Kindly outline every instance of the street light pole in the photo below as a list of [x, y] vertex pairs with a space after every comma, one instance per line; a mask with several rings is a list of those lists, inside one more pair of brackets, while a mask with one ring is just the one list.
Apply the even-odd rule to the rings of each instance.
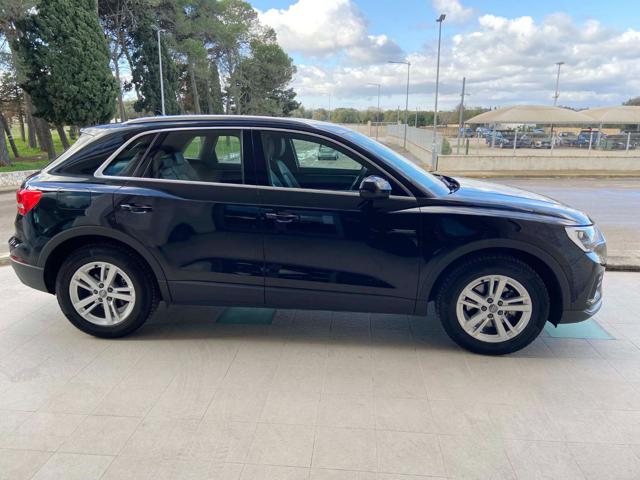
[[[459, 154], [460, 144], [460, 140], [462, 133], [463, 128], [464, 108], [465, 91], [466, 77], [463, 77], [462, 86], [461, 98], [459, 116], [459, 128], [458, 132], [457, 141], [456, 154]], [[466, 139], [466, 132], [465, 130], [464, 135]]]
[[159, 65], [160, 93], [161, 95], [161, 111], [163, 116], [166, 115], [165, 106], [164, 90], [163, 73], [162, 59], [161, 42], [160, 35], [163, 30], [159, 29], [157, 31], [158, 55]]
[[408, 114], [409, 87], [410, 83], [410, 67], [411, 65], [409, 61], [390, 61], [387, 63], [398, 64], [402, 64], [407, 65], [407, 72], [406, 95], [405, 103], [404, 128], [404, 137], [403, 148], [407, 149], [406, 148], [407, 138]]
[[435, 171], [437, 167], [437, 124], [438, 102], [439, 77], [440, 63], [441, 40], [442, 24], [446, 17], [446, 14], [441, 14], [436, 20], [439, 25], [437, 59], [435, 94], [434, 115], [433, 142], [432, 140], [432, 167]]
[[554, 106], [556, 106], [559, 95], [559, 87], [560, 71], [561, 67], [565, 62], [559, 61], [561, 62], [556, 62], [557, 68], [557, 74], [555, 88], [554, 102]]
[[376, 122], [376, 140], [378, 140], [379, 127], [380, 119], [380, 100], [381, 84], [377, 83], [369, 83], [366, 85], [377, 86], [377, 101]]

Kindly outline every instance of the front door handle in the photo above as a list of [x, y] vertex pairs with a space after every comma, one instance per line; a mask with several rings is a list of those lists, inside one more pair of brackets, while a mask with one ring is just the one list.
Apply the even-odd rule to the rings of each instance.
[[279, 223], [291, 223], [300, 219], [299, 215], [295, 214], [285, 213], [281, 213], [267, 212], [265, 214], [265, 218], [270, 220], [274, 220]]
[[122, 204], [118, 206], [120, 207], [119, 208], [125, 211], [133, 213], [147, 213], [152, 211], [153, 207], [147, 205], [129, 204]]

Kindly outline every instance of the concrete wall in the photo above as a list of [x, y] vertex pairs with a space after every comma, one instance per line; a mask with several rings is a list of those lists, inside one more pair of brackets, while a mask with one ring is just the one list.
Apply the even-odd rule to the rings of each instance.
[[0, 188], [6, 187], [16, 187], [20, 186], [23, 181], [29, 176], [38, 171], [36, 170], [25, 170], [27, 171], [4, 172], [0, 172]]
[[439, 172], [452, 173], [471, 173], [487, 175], [496, 174], [514, 174], [518, 173], [549, 174], [623, 174], [640, 174], [640, 156], [607, 156], [601, 155], [579, 156], [540, 156], [536, 155], [528, 156], [521, 155], [519, 151], [519, 156], [489, 155], [453, 155], [439, 156], [437, 168]]

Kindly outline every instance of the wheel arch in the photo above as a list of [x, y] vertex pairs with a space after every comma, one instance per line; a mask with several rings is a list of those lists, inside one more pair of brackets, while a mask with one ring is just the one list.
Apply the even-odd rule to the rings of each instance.
[[[492, 241], [488, 242], [478, 242], [456, 250], [426, 266], [427, 274], [422, 280], [418, 298], [417, 311], [422, 314], [426, 309], [426, 304], [430, 301], [434, 300], [448, 272], [458, 264], [479, 255], [492, 254], [512, 256], [526, 263], [538, 273], [547, 287], [550, 300], [550, 321], [555, 324], [560, 321], [563, 311], [567, 309], [570, 301], [570, 290], [567, 278], [560, 264], [550, 255], [537, 247], [512, 241], [499, 242]], [[426, 297], [427, 302], [423, 301]]]
[[162, 299], [167, 301], [171, 298], [164, 272], [157, 260], [137, 241], [117, 231], [99, 227], [78, 227], [64, 232], [52, 238], [41, 252], [38, 261], [38, 265], [44, 268], [44, 278], [46, 287], [49, 293], [55, 294], [55, 279], [60, 266], [70, 252], [89, 243], [103, 243], [127, 250], [138, 256], [149, 268], [154, 278]]

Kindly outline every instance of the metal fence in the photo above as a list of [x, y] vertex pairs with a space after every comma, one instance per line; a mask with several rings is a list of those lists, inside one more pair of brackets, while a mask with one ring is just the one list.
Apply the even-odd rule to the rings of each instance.
[[464, 132], [466, 136], [475, 136], [482, 140], [485, 145], [490, 148], [533, 149], [573, 149], [587, 151], [595, 150], [602, 151], [628, 151], [640, 149], [640, 132], [634, 131], [623, 131], [613, 132], [594, 129], [574, 130], [557, 130], [553, 132], [540, 129], [527, 131], [505, 130], [494, 130], [479, 128], [473, 133]]

